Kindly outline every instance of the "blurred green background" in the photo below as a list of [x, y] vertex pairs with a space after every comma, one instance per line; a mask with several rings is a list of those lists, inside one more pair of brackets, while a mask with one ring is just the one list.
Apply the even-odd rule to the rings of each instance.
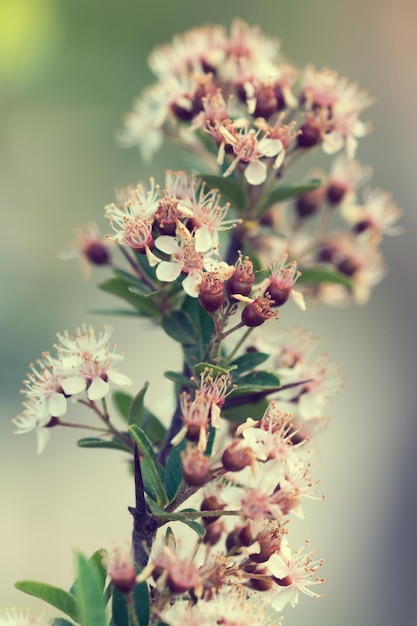
[[106, 321], [116, 325], [114, 338], [126, 355], [125, 372], [135, 379], [137, 387], [151, 380], [150, 399], [157, 408], [170, 398], [161, 371], [176, 368], [176, 348], [161, 350], [159, 333], [136, 321], [105, 320], [88, 314], [89, 306], [111, 306], [111, 299], [93, 288], [103, 275], [98, 270], [89, 282], [83, 281], [75, 263], [57, 261], [57, 254], [72, 238], [72, 229], [94, 218], [104, 227], [103, 206], [114, 199], [114, 189], [153, 175], [160, 181], [165, 168], [178, 169], [183, 163], [172, 147], [158, 154], [152, 167], [143, 165], [137, 151], [119, 149], [114, 138], [135, 96], [153, 80], [145, 60], [152, 46], [169, 41], [175, 33], [207, 22], [228, 25], [235, 15], [260, 26], [268, 35], [280, 37], [284, 54], [298, 66], [311, 62], [318, 67], [327, 66], [356, 81], [376, 97], [376, 103], [362, 118], [372, 120], [374, 132], [360, 142], [358, 158], [374, 167], [373, 185], [390, 190], [404, 210], [404, 235], [385, 240], [384, 252], [390, 272], [366, 307], [341, 310], [315, 308], [301, 315], [290, 306], [282, 311], [282, 326], [303, 325], [321, 337], [321, 349], [339, 361], [346, 378], [345, 388], [333, 406], [331, 425], [319, 441], [320, 458], [316, 472], [327, 501], [306, 505], [307, 519], [296, 527], [302, 542], [307, 537], [325, 559], [326, 599], [317, 602], [301, 597], [299, 608], [286, 611], [286, 624], [412, 626], [417, 622], [415, 603], [417, 543], [415, 533], [417, 523], [416, 398], [417, 191], [415, 118], [417, 101], [416, 62], [417, 3], [413, 0], [323, 0], [197, 1], [59, 0], [0, 0], [0, 204], [2, 212], [1, 333], [2, 374], [0, 379], [2, 403], [1, 436], [0, 607], [23, 606], [38, 611], [45, 605], [13, 589], [13, 582], [21, 577], [70, 586], [75, 548], [90, 553], [103, 544], [130, 537], [130, 521], [127, 506], [133, 503], [133, 493], [122, 458], [112, 453], [79, 450], [75, 446], [76, 434], [54, 432], [43, 456], [35, 456], [35, 436], [13, 437], [10, 419], [22, 410], [18, 392], [30, 361], [52, 347], [56, 331], [71, 330], [84, 321], [100, 326]]

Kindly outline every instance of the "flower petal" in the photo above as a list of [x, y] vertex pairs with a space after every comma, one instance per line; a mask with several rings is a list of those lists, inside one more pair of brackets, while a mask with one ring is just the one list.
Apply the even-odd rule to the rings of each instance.
[[258, 160], [254, 160], [247, 166], [245, 170], [244, 175], [248, 183], [252, 185], [257, 185], [261, 184], [265, 181], [267, 174], [267, 169], [266, 165]]
[[87, 391], [87, 395], [89, 400], [93, 401], [98, 400], [104, 398], [107, 394], [110, 388], [109, 384], [99, 377], [95, 377], [92, 381]]
[[163, 282], [171, 282], [175, 280], [180, 275], [181, 271], [181, 265], [175, 262], [163, 261], [157, 267], [156, 271], [156, 275], [159, 280]]

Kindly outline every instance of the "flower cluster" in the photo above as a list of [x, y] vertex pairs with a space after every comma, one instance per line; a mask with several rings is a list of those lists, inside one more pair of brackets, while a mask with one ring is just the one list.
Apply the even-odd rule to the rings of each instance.
[[177, 137], [198, 153], [202, 141], [201, 132], [210, 136], [217, 151], [217, 164], [223, 164], [227, 155], [227, 164], [224, 175], [228, 177], [237, 167], [243, 172], [249, 184], [258, 185], [265, 181], [267, 176], [283, 167], [285, 157], [295, 151], [322, 145], [325, 152], [333, 153], [345, 146], [350, 157], [354, 154], [358, 137], [365, 135], [369, 129], [358, 117], [372, 102], [366, 93], [328, 69], [318, 70], [309, 65], [300, 73], [281, 56], [279, 40], [266, 37], [258, 28], [252, 28], [240, 20], [234, 20], [229, 33], [222, 27], [210, 27], [195, 29], [175, 38], [171, 45], [158, 48], [150, 55], [149, 65], [159, 80], [138, 99], [133, 110], [126, 118], [122, 140], [128, 145], [138, 144], [145, 158], [150, 158], [166, 136]]
[[385, 275], [386, 271], [380, 248], [384, 235], [395, 235], [402, 232], [397, 223], [402, 213], [389, 193], [379, 189], [373, 189], [365, 186], [370, 176], [370, 170], [355, 160], [350, 160], [344, 155], [339, 155], [332, 164], [329, 174], [316, 170], [311, 171], [309, 177], [318, 181], [320, 186], [316, 189], [300, 194], [295, 201], [273, 205], [264, 216], [262, 229], [250, 233], [251, 244], [263, 262], [268, 263], [279, 254], [287, 253], [291, 258], [296, 258], [299, 266], [306, 276], [310, 273], [314, 279], [314, 271], [318, 269], [323, 272], [323, 281], [306, 281], [303, 286], [304, 296], [330, 304], [347, 304], [353, 299], [358, 305], [367, 302], [372, 289]]
[[[206, 550], [196, 549], [200, 557], [192, 562], [181, 557], [169, 537], [154, 547], [147, 566], [138, 577], [139, 581], [150, 580], [157, 605], [167, 607], [179, 596], [184, 600], [187, 594], [194, 598], [193, 607], [182, 604], [174, 610], [166, 608], [162, 615], [165, 623], [176, 624], [177, 614], [188, 620], [204, 611], [210, 615], [218, 610], [218, 603], [223, 604], [225, 594], [231, 594], [233, 606], [239, 597], [251, 599], [251, 606], [257, 606], [261, 615], [265, 615], [268, 606], [280, 612], [288, 602], [293, 606], [297, 604], [300, 592], [312, 597], [321, 597], [312, 587], [325, 581], [316, 573], [323, 561], [314, 559], [314, 551], [291, 550], [287, 537], [287, 526], [291, 514], [304, 518], [302, 505], [305, 498], [322, 499], [316, 492], [317, 486], [311, 479], [308, 458], [310, 454], [306, 440], [296, 442], [297, 432], [289, 414], [281, 411], [275, 402], [271, 402], [260, 420], [247, 419], [245, 423], [238, 427], [231, 442], [223, 446], [220, 467], [213, 461], [210, 470], [199, 484], [206, 483], [199, 505], [205, 530], [203, 542]], [[184, 481], [196, 486], [201, 475], [198, 462], [189, 463], [193, 448], [191, 443], [183, 457]], [[237, 623], [243, 623], [248, 614], [240, 609]], [[214, 545], [218, 552], [211, 551]], [[212, 601], [207, 609], [207, 600]]]
[[57, 354], [55, 358], [46, 352], [32, 365], [22, 393], [26, 395], [25, 409], [14, 421], [17, 427], [16, 433], [25, 433], [35, 430], [38, 438], [38, 453], [42, 452], [50, 436], [50, 428], [59, 425], [69, 425], [60, 420], [67, 413], [68, 399], [94, 405], [96, 401], [105, 399], [110, 389], [110, 383], [121, 385], [129, 385], [133, 382], [124, 374], [118, 371], [118, 365], [124, 357], [108, 342], [113, 331], [109, 325], [97, 335], [92, 327], [83, 325], [72, 336], [67, 332], [57, 335], [59, 341], [55, 346]]
[[[158, 80], [138, 100], [121, 136], [126, 145], [139, 145], [145, 158], [150, 158], [167, 137], [192, 153], [197, 174], [169, 170], [162, 186], [153, 180], [121, 189], [104, 209], [111, 231], [104, 239], [93, 222], [86, 225], [64, 256], [77, 256], [86, 266], [98, 265], [111, 270], [112, 276], [98, 286], [130, 307], [111, 309], [108, 313], [149, 320], [181, 346], [182, 365], [164, 375], [176, 385], [171, 417], [155, 415], [145, 404], [146, 381], [135, 397], [120, 392], [113, 396], [113, 407], [123, 420], [123, 428], [116, 427], [105, 403], [111, 384], [128, 385], [133, 381], [117, 370], [123, 356], [110, 343], [111, 327], [98, 334], [88, 325], [58, 336], [55, 356], [45, 352], [32, 368], [25, 383], [25, 410], [15, 420], [18, 434], [36, 430], [40, 453], [53, 426], [92, 428], [98, 435], [77, 442], [81, 447], [112, 448], [128, 454], [134, 480], [135, 506], [128, 507], [133, 518], [132, 549], [115, 548], [102, 560], [99, 552], [89, 561], [80, 554], [75, 599], [55, 592], [52, 603], [65, 611], [76, 599], [82, 626], [105, 626], [108, 598], [112, 606], [112, 624], [241, 626], [248, 624], [282, 625], [280, 613], [287, 605], [296, 606], [300, 595], [321, 598], [321, 564], [307, 541], [300, 549], [291, 548], [290, 531], [294, 518], [303, 519], [305, 499], [323, 500], [312, 474], [314, 438], [326, 422], [328, 402], [343, 384], [337, 365], [325, 354], [315, 356], [317, 340], [297, 327], [285, 332], [279, 329], [280, 308], [291, 300], [304, 312], [310, 299], [328, 303], [365, 302], [385, 272], [380, 247], [384, 234], [397, 234], [400, 211], [389, 194], [366, 186], [370, 171], [354, 159], [359, 139], [370, 130], [360, 115], [373, 102], [366, 92], [328, 68], [319, 71], [310, 65], [299, 72], [281, 56], [279, 42], [237, 19], [228, 31], [219, 25], [191, 30], [150, 54], [150, 65]], [[314, 169], [303, 183], [284, 182], [292, 163], [319, 147], [326, 154], [338, 153], [328, 174]], [[64, 421], [69, 401], [83, 404], [101, 421], [100, 428]], [[185, 557], [172, 524], [179, 522], [197, 536], [187, 542]], [[99, 594], [97, 571], [111, 582]], [[35, 589], [45, 599], [51, 591], [42, 586]]]

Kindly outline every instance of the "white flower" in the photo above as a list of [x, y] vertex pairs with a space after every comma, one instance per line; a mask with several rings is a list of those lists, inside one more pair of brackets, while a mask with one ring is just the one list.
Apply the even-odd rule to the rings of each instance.
[[298, 603], [299, 597], [299, 591], [311, 597], [323, 597], [310, 589], [311, 586], [324, 583], [324, 579], [316, 576], [318, 567], [322, 565], [323, 561], [314, 561], [315, 552], [313, 551], [303, 554], [304, 547], [296, 551], [292, 554], [288, 543], [284, 537], [281, 543], [279, 554], [273, 554], [269, 559], [266, 564], [274, 577], [278, 580], [278, 588], [271, 604], [276, 611], [281, 611], [288, 602], [294, 607]]
[[114, 330], [106, 325], [104, 333], [100, 333], [96, 336], [94, 329], [83, 324], [82, 328], [78, 328], [75, 335], [64, 334], [58, 336], [60, 343], [55, 346], [64, 363], [72, 375], [68, 376], [67, 384], [70, 389], [81, 386], [81, 379], [83, 388], [78, 391], [86, 391], [87, 398], [91, 401], [99, 400], [106, 396], [110, 388], [110, 382], [119, 385], [129, 385], [133, 383], [130, 378], [116, 370], [115, 367], [123, 358], [122, 354], [116, 351], [115, 346], [111, 346], [108, 340]]
[[14, 434], [25, 434], [34, 430], [36, 432], [37, 440], [37, 454], [41, 454], [50, 438], [50, 429], [46, 428], [53, 418], [47, 409], [46, 404], [41, 402], [24, 403], [25, 409], [21, 414], [13, 420], [18, 429], [14, 431]]
[[6, 609], [7, 621], [2, 619], [0, 622], [1, 626], [47, 626], [50, 624], [50, 620], [46, 616], [45, 614], [41, 614], [37, 616], [33, 616], [29, 611], [25, 611], [25, 613], [22, 609], [15, 608], [11, 609]]
[[30, 365], [31, 370], [28, 374], [28, 379], [24, 381], [26, 389], [21, 392], [25, 393], [28, 399], [37, 402], [44, 404], [50, 415], [57, 417], [63, 416], [67, 410], [67, 400], [66, 395], [71, 395], [70, 391], [65, 389], [65, 368], [62, 361], [52, 358], [49, 353], [44, 352], [42, 358], [37, 360], [38, 368], [33, 364]]

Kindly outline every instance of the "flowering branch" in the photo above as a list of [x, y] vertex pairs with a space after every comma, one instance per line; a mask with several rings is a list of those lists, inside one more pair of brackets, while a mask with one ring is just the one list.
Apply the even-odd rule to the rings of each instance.
[[[106, 427], [90, 427], [101, 436], [80, 439], [78, 446], [119, 450], [133, 461], [135, 505], [127, 508], [133, 517], [132, 550], [116, 549], [87, 559], [79, 554], [77, 581], [70, 592], [32, 581], [19, 581], [18, 587], [49, 602], [82, 626], [108, 626], [107, 601], [111, 600], [112, 626], [182, 626], [186, 624], [281, 625], [281, 610], [298, 603], [300, 595], [323, 597], [315, 589], [325, 581], [317, 572], [323, 563], [307, 545], [293, 550], [289, 540], [293, 518], [304, 518], [304, 500], [323, 500], [311, 472], [315, 454], [310, 442], [326, 425], [329, 399], [340, 390], [342, 379], [337, 366], [326, 354], [316, 355], [317, 340], [301, 328], [280, 329], [280, 309], [292, 302], [304, 312], [310, 302], [329, 304], [365, 303], [385, 272], [380, 247], [384, 235], [397, 234], [400, 212], [388, 192], [363, 188], [370, 171], [354, 159], [359, 139], [370, 131], [360, 115], [373, 102], [363, 90], [329, 69], [319, 70], [310, 65], [300, 72], [281, 58], [278, 41], [236, 19], [229, 30], [215, 26], [191, 30], [150, 54], [150, 65], [158, 81], [143, 93], [128, 116], [120, 139], [127, 145], [137, 145], [148, 160], [165, 140], [173, 141], [197, 158], [203, 171], [198, 175], [169, 169], [162, 184], [153, 179], [119, 190], [105, 211], [111, 233], [102, 238], [96, 225], [88, 224], [63, 256], [80, 258], [84, 267], [100, 266], [112, 272], [99, 288], [122, 301], [125, 308], [109, 309], [108, 314], [146, 319], [181, 347], [182, 366], [164, 374], [173, 384], [175, 400], [167, 415], [157, 416], [146, 404], [147, 381], [135, 396], [111, 388], [134, 383], [117, 368], [124, 357], [110, 341], [111, 327], [98, 333], [88, 325], [58, 335], [54, 356], [46, 351], [31, 367], [24, 385], [24, 410], [15, 420], [17, 433], [36, 432], [40, 454], [56, 426], [91, 428], [66, 418], [72, 400], [88, 406]], [[327, 172], [312, 169], [300, 183], [289, 181], [292, 165], [317, 149], [336, 157]], [[124, 424], [118, 428], [106, 405], [112, 391], [114, 410]], [[181, 544], [171, 522], [181, 523], [188, 533]], [[123, 262], [114, 264], [112, 246]], [[163, 350], [154, 353], [163, 364]]]

